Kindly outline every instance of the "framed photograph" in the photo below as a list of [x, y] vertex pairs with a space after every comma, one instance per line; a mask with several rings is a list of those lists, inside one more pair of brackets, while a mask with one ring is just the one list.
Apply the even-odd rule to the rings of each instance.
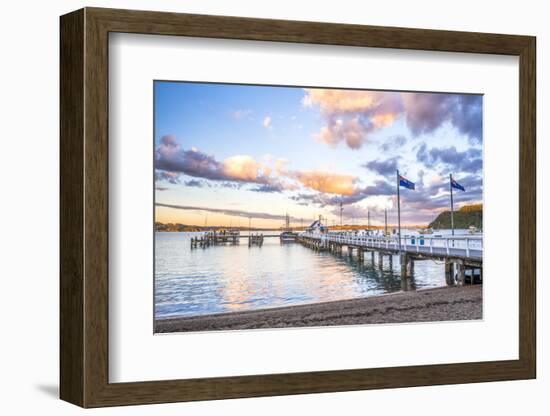
[[92, 407], [525, 379], [536, 377], [535, 44], [535, 37], [121, 10], [86, 8], [61, 17], [61, 317], [61, 399], [85, 407]]

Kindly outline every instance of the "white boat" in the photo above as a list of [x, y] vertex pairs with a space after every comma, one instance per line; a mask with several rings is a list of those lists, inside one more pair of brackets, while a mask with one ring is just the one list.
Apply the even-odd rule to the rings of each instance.
[[296, 237], [297, 237], [297, 233], [289, 230], [287, 231], [283, 231], [280, 235], [280, 241], [283, 242], [290, 242], [295, 241]]
[[281, 234], [280, 235], [280, 241], [283, 242], [290, 242], [295, 241], [298, 235], [297, 233], [293, 232], [291, 227], [290, 226], [290, 218], [288, 214], [288, 212], [285, 217], [285, 226], [282, 230]]

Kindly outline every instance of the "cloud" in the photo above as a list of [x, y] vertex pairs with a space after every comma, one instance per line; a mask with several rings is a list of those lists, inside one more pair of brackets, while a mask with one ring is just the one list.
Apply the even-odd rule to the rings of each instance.
[[225, 159], [223, 163], [223, 172], [226, 177], [245, 182], [258, 182], [258, 178], [260, 177], [260, 166], [252, 157], [245, 155], [237, 155]]
[[359, 178], [353, 176], [321, 171], [292, 171], [288, 169], [288, 162], [284, 159], [273, 159], [274, 168], [266, 164], [273, 158], [268, 158], [266, 163], [261, 163], [247, 155], [238, 155], [229, 157], [222, 161], [218, 161], [212, 156], [203, 153], [196, 149], [184, 151], [173, 136], [164, 136], [156, 151], [155, 166], [158, 172], [157, 178], [164, 178], [176, 181], [179, 174], [183, 174], [194, 177], [227, 183], [232, 182], [262, 185], [251, 189], [258, 192], [279, 192], [285, 189], [295, 190], [302, 186], [319, 192], [351, 196], [356, 192], [355, 185]]
[[331, 89], [320, 89], [310, 88], [305, 90], [306, 94], [302, 100], [302, 104], [306, 107], [310, 107], [318, 105], [323, 113], [328, 114], [339, 114], [363, 112], [370, 110], [384, 110], [377, 114], [392, 113], [394, 109], [395, 100], [397, 93], [375, 91], [359, 90]]
[[184, 184], [189, 187], [198, 187], [200, 188], [205, 186], [205, 182], [193, 179], [194, 180], [185, 181]]
[[363, 144], [369, 129], [359, 121], [359, 117], [348, 119], [339, 118], [337, 119], [331, 119], [326, 127], [322, 127], [320, 131], [312, 136], [318, 141], [333, 146], [335, 146], [343, 140], [351, 149], [359, 149]]
[[161, 137], [161, 141], [155, 152], [155, 168], [160, 170], [183, 173], [190, 176], [198, 177], [215, 180], [225, 180], [227, 178], [223, 171], [223, 165], [212, 157], [197, 150], [183, 150], [174, 136], [169, 135]]
[[335, 196], [331, 196], [320, 193], [301, 193], [291, 196], [290, 198], [300, 205], [307, 206], [312, 205], [317, 205], [321, 207], [330, 206], [335, 206], [340, 204], [341, 197]]
[[255, 192], [272, 193], [277, 193], [282, 192], [284, 188], [281, 185], [277, 184], [265, 184], [255, 187], [251, 188], [250, 190]]
[[384, 160], [373, 160], [363, 165], [366, 168], [375, 172], [379, 175], [384, 176], [388, 176], [393, 175], [396, 173], [398, 161], [400, 160], [401, 156], [397, 156]]
[[[384, 210], [377, 206], [367, 207], [360, 206], [356, 205], [346, 206], [342, 211], [342, 218], [348, 220], [352, 219], [359, 220], [367, 220], [370, 214], [371, 223], [373, 224], [380, 220], [380, 216], [384, 214]], [[340, 217], [340, 207], [335, 207], [331, 212], [334, 216]]]
[[482, 150], [475, 148], [470, 148], [462, 152], [457, 150], [455, 146], [444, 148], [432, 148], [428, 150], [426, 143], [422, 143], [417, 152], [416, 157], [418, 161], [429, 167], [438, 164], [443, 166], [446, 173], [459, 172], [477, 173], [481, 171], [483, 165], [482, 156]]
[[401, 112], [401, 105], [398, 93], [370, 91], [327, 89], [305, 89], [306, 94], [302, 100], [302, 104], [306, 107], [318, 107], [326, 122], [326, 126], [314, 135], [315, 140], [334, 146], [344, 141], [352, 149], [359, 149], [366, 141], [370, 133], [392, 124]]
[[241, 189], [244, 184], [240, 182], [222, 182], [218, 184], [218, 187], [224, 188], [235, 189]]
[[241, 120], [248, 117], [252, 112], [252, 110], [248, 109], [239, 109], [235, 111], [234, 111], [232, 115], [233, 115], [233, 118], [237, 120]]
[[179, 182], [179, 178], [180, 174], [178, 172], [164, 171], [155, 171], [155, 180], [160, 182], [163, 181], [173, 184], [178, 184]]
[[394, 184], [389, 182], [385, 180], [377, 180], [374, 185], [368, 186], [362, 190], [368, 195], [366, 196], [392, 195], [396, 192]]
[[413, 134], [417, 136], [421, 134], [431, 133], [448, 121], [453, 126], [462, 134], [466, 136], [474, 143], [481, 143], [482, 139], [482, 95], [450, 94], [425, 93], [402, 93], [402, 98], [407, 124]]
[[398, 149], [403, 146], [406, 142], [406, 140], [405, 136], [399, 135], [398, 135], [391, 138], [384, 140], [384, 141], [380, 146], [380, 150], [384, 151], [382, 152], [394, 151]]
[[289, 161], [283, 158], [279, 158], [275, 160], [275, 171], [278, 175], [283, 176], [287, 175], [288, 171], [288, 167]]
[[306, 187], [320, 192], [327, 193], [345, 195], [352, 195], [355, 191], [354, 185], [359, 180], [356, 176], [337, 174], [321, 171], [295, 171], [289, 174]]
[[262, 124], [265, 128], [269, 128], [271, 127], [272, 119], [270, 116], [266, 116], [263, 120]]
[[377, 180], [374, 184], [363, 188], [355, 188], [352, 193], [341, 195], [328, 195], [321, 193], [300, 193], [291, 197], [291, 199], [302, 205], [314, 204], [323, 207], [327, 206], [346, 205], [350, 205], [359, 202], [368, 197], [373, 196], [380, 196], [393, 195], [395, 192], [395, 187], [385, 180]]
[[[199, 211], [203, 211], [222, 214], [231, 216], [235, 216], [247, 218], [263, 219], [276, 220], [285, 220], [286, 216], [284, 215], [279, 215], [262, 212], [253, 212], [241, 210], [234, 209], [218, 208], [213, 208], [197, 206], [192, 206], [172, 204], [159, 203], [155, 203], [155, 206], [175, 209], [184, 210]], [[291, 220], [301, 220], [298, 218], [294, 217], [290, 217]]]
[[482, 143], [482, 97], [478, 95], [462, 95], [458, 97], [455, 110], [452, 115], [452, 123], [459, 131], [470, 138], [472, 142]]
[[[333, 146], [343, 142], [352, 149], [359, 149], [368, 139], [371, 134], [394, 123], [399, 117], [403, 116], [408, 127], [414, 136], [431, 133], [448, 122], [461, 133], [469, 138], [472, 143], [482, 143], [482, 95], [430, 93], [421, 93], [326, 89], [305, 89], [305, 95], [302, 100], [302, 105], [309, 108], [319, 108], [326, 125], [312, 136], [318, 141]], [[396, 143], [404, 141], [400, 137]]]
[[266, 169], [259, 163], [249, 156], [243, 155], [239, 155], [228, 158], [221, 162], [217, 160], [212, 156], [201, 152], [197, 149], [183, 150], [176, 140], [174, 136], [163, 136], [159, 145], [156, 150], [155, 159], [155, 168], [162, 172], [160, 173], [161, 177], [183, 173], [189, 176], [218, 181], [225, 181], [246, 182], [266, 184], [270, 182], [270, 178], [266, 173]]
[[[246, 184], [260, 185], [250, 189], [257, 192], [280, 192], [284, 190], [296, 190], [301, 186], [323, 192], [346, 195], [351, 195], [354, 191], [354, 184], [358, 178], [348, 175], [343, 175], [319, 171], [290, 171], [287, 166], [288, 162], [284, 159], [264, 158], [264, 164], [247, 155], [238, 155], [229, 157], [222, 161], [218, 161], [214, 157], [201, 152], [197, 149], [183, 150], [173, 136], [163, 136], [156, 152], [155, 166], [157, 170], [157, 180], [167, 180], [173, 183], [178, 183], [180, 173], [193, 177], [222, 182], [222, 186], [236, 187], [230, 183], [241, 185]], [[199, 186], [198, 182], [191, 182], [190, 186]], [[273, 167], [268, 164], [272, 163]]]

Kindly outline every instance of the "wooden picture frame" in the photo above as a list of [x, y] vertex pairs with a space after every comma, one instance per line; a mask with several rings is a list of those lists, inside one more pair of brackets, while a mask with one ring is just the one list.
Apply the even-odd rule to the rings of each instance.
[[[536, 378], [536, 187], [535, 110], [536, 41], [534, 37], [523, 36], [305, 22], [93, 8], [86, 8], [62, 16], [60, 21], [61, 109], [60, 293], [60, 395], [62, 399], [83, 407], [92, 407], [328, 392]], [[519, 226], [519, 360], [514, 360], [297, 373], [122, 383], [110, 383], [108, 377], [108, 222], [108, 36], [110, 32], [286, 42], [508, 55], [518, 56], [520, 69], [519, 98], [520, 221]]]

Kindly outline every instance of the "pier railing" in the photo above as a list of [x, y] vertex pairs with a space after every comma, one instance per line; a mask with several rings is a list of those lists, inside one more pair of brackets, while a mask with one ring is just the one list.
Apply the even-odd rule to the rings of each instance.
[[323, 234], [303, 232], [299, 234], [299, 237], [318, 240], [324, 245], [331, 243], [371, 249], [391, 251], [395, 252], [400, 250], [405, 252], [446, 256], [447, 257], [460, 257], [476, 259], [481, 259], [483, 256], [483, 238], [478, 236], [445, 236], [439, 237], [417, 236], [401, 236], [401, 246], [399, 243], [399, 237], [395, 236], [380, 236], [350, 235], [333, 233]]

